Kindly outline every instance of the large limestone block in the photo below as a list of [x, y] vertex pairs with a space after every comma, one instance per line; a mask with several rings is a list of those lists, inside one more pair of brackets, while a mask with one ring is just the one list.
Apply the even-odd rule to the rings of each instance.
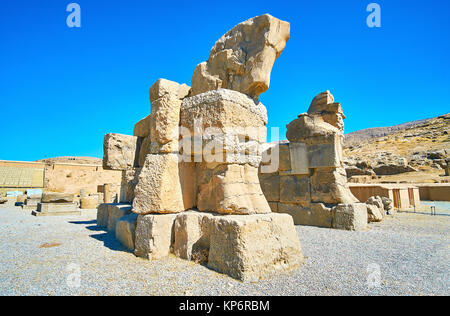
[[164, 97], [168, 97], [177, 99], [181, 100], [188, 96], [190, 89], [190, 87], [185, 84], [180, 84], [176, 82], [165, 79], [158, 79], [151, 87], [149, 91], [150, 99], [152, 106], [152, 113], [153, 111], [153, 103], [157, 100]]
[[64, 216], [81, 215], [81, 211], [78, 209], [76, 204], [74, 203], [39, 203], [37, 207], [37, 211], [33, 211], [31, 215], [38, 216]]
[[198, 177], [197, 181], [199, 193], [198, 192], [197, 206], [200, 211], [213, 212], [224, 214], [238, 214], [242, 215], [251, 214], [259, 214], [270, 213], [271, 210], [261, 188], [258, 175], [258, 169], [249, 165], [220, 165], [214, 169], [208, 169], [204, 164], [200, 164], [197, 169]]
[[122, 178], [120, 192], [120, 202], [123, 203], [132, 203], [134, 199], [134, 193], [136, 186], [138, 183], [138, 181], [141, 170], [140, 168], [136, 168], [128, 170], [122, 171]]
[[298, 143], [292, 142], [294, 143], [289, 143], [290, 157], [290, 162], [291, 168], [290, 173], [294, 175], [309, 175], [309, 168], [308, 149], [305, 143]]
[[285, 213], [291, 215], [293, 218], [295, 225], [316, 226], [318, 227], [331, 228], [333, 220], [334, 214], [332, 209], [327, 207], [321, 203], [312, 203], [308, 206], [304, 206], [299, 204], [294, 204], [278, 203], [278, 213]]
[[[181, 108], [181, 126], [188, 128], [193, 133], [198, 133], [195, 129], [195, 122], [200, 123], [201, 133], [207, 128], [216, 128], [225, 133], [248, 128], [257, 128], [264, 127], [268, 121], [266, 108], [262, 103], [258, 102], [239, 92], [225, 89], [220, 89], [216, 91], [211, 91], [198, 95], [184, 99]], [[250, 137], [254, 135], [247, 135], [253, 140], [265, 140], [266, 135], [261, 132], [255, 131], [256, 137]]]
[[144, 118], [137, 123], [135, 125], [134, 130], [134, 134], [132, 135], [143, 138], [150, 136], [150, 115], [148, 115], [148, 116]]
[[206, 263], [208, 260], [210, 244], [211, 223], [214, 215], [207, 213], [203, 213], [192, 211], [185, 212], [178, 215], [175, 221], [174, 228], [174, 243], [173, 250], [175, 255], [183, 259], [190, 260], [201, 263]]
[[130, 214], [120, 218], [117, 222], [115, 232], [116, 239], [125, 247], [130, 250], [134, 250], [135, 246], [134, 247], [135, 241], [135, 233], [137, 222], [138, 214]]
[[301, 114], [297, 119], [291, 122], [287, 126], [287, 130], [286, 135], [287, 139], [291, 142], [304, 143], [308, 145], [313, 144], [324, 144], [336, 142], [335, 139], [341, 136], [342, 132], [337, 128], [325, 122], [322, 117], [318, 116], [311, 116], [307, 114]]
[[349, 204], [359, 202], [352, 194], [348, 186], [346, 174], [344, 168], [316, 168], [310, 178], [311, 188], [311, 201], [316, 203], [335, 204]]
[[42, 194], [42, 202], [45, 203], [72, 203], [74, 200], [74, 194], [62, 193], [51, 192], [47, 192]]
[[93, 196], [86, 196], [81, 198], [80, 208], [83, 209], [87, 209], [92, 210], [97, 209], [97, 208], [99, 204], [99, 199], [97, 195]]
[[186, 210], [183, 199], [183, 194], [180, 180], [178, 162], [178, 156], [175, 154], [163, 154], [159, 155], [148, 155], [139, 176], [139, 180], [135, 190], [135, 198], [133, 202], [133, 212], [142, 215], [153, 213], [177, 213]]
[[352, 204], [340, 204], [334, 207], [334, 213], [333, 228], [345, 230], [349, 230], [358, 231], [365, 230], [367, 227], [368, 220], [367, 205], [363, 203], [354, 203]]
[[196, 95], [211, 90], [222, 88], [239, 91], [257, 99], [259, 95], [269, 89], [271, 71], [274, 63], [284, 49], [290, 33], [290, 24], [266, 14], [248, 20], [237, 25], [218, 40], [212, 49], [208, 61], [197, 66], [192, 79], [192, 88], [191, 95]]
[[108, 208], [110, 204], [102, 203], [104, 204], [100, 204], [97, 209], [97, 226], [99, 227], [106, 228], [108, 225]]
[[281, 143], [283, 144], [279, 144], [279, 171], [290, 171], [291, 169], [291, 163], [290, 144], [288, 143]]
[[104, 169], [115, 170], [125, 170], [130, 169], [138, 165], [138, 156], [140, 145], [140, 138], [135, 136], [124, 135], [111, 133], [112, 134], [106, 134], [104, 140], [104, 150], [103, 165]]
[[308, 153], [308, 162], [309, 168], [332, 167], [342, 167], [342, 149], [341, 142], [337, 139], [331, 143], [327, 144], [312, 144], [307, 147]]
[[110, 232], [115, 232], [117, 223], [119, 219], [126, 215], [130, 214], [132, 209], [131, 205], [127, 204], [118, 204], [114, 205], [110, 205], [108, 208], [108, 218], [107, 231]]
[[289, 203], [308, 205], [311, 201], [311, 197], [309, 177], [300, 175], [294, 175], [292, 176], [280, 176], [280, 202]]
[[153, 214], [151, 215], [139, 215], [138, 217], [135, 235], [135, 255], [139, 257], [152, 260], [153, 259], [160, 259], [169, 255], [173, 241], [173, 228], [175, 219], [177, 215], [175, 214]]
[[284, 214], [272, 214], [241, 216], [218, 216], [213, 218], [211, 228], [211, 241], [208, 264], [209, 267], [219, 272], [224, 273], [234, 278], [245, 281], [257, 281], [272, 274], [293, 269], [301, 263], [303, 258], [299, 239], [291, 216]]
[[[170, 152], [174, 152], [178, 150], [179, 127], [180, 117], [180, 110], [182, 102], [181, 100], [174, 98], [169, 95], [158, 99], [152, 102], [152, 113], [150, 117], [150, 130], [151, 128], [150, 137], [151, 143], [158, 144], [153, 146], [158, 149], [163, 148], [172, 147]], [[168, 143], [171, 143], [171, 146], [164, 146]], [[157, 151], [152, 153], [158, 153]]]
[[278, 202], [280, 199], [280, 177], [278, 173], [269, 173], [265, 174], [260, 172], [259, 177], [262, 191], [268, 202]]

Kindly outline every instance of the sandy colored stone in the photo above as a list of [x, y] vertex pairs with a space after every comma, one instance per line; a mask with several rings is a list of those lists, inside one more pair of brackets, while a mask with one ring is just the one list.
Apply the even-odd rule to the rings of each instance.
[[291, 156], [289, 147], [289, 143], [282, 143], [284, 144], [279, 144], [279, 171], [290, 171], [291, 169]]
[[178, 215], [175, 221], [174, 228], [174, 242], [173, 251], [175, 255], [183, 259], [195, 261], [201, 263], [207, 263], [209, 254], [210, 242], [211, 222], [214, 216], [213, 214], [193, 211], [185, 212]]
[[333, 228], [345, 230], [360, 231], [365, 230], [367, 227], [368, 220], [367, 205], [363, 203], [355, 203], [351, 204], [340, 204], [334, 207], [334, 213]]
[[111, 170], [125, 170], [130, 169], [138, 165], [138, 155], [141, 141], [139, 137], [119, 134], [110, 133], [105, 135], [104, 142], [104, 147], [103, 168]]
[[[178, 145], [180, 114], [180, 110], [182, 101], [170, 95], [166, 95], [152, 102], [152, 113], [150, 117], [150, 130], [151, 128], [150, 137], [151, 143], [156, 143], [160, 145], [164, 145], [173, 142], [173, 151], [171, 152], [178, 150]], [[151, 153], [159, 153], [154, 151]]]
[[269, 88], [271, 71], [274, 63], [284, 49], [290, 33], [290, 24], [266, 14], [248, 20], [237, 25], [218, 40], [212, 49], [208, 61], [197, 66], [192, 79], [192, 88], [191, 95], [196, 95], [211, 90], [222, 88], [238, 91], [248, 95], [256, 99]]
[[108, 215], [109, 213], [108, 208], [110, 204], [102, 203], [104, 204], [100, 204], [97, 209], [97, 226], [99, 227], [106, 228], [108, 225]]
[[160, 259], [169, 255], [173, 241], [173, 228], [175, 219], [177, 215], [175, 214], [154, 214], [150, 215], [138, 215], [135, 237], [135, 255], [139, 257], [151, 260], [156, 259]]
[[220, 165], [214, 169], [209, 169], [203, 165], [199, 165], [197, 169], [198, 177], [198, 191], [197, 206], [200, 211], [215, 212], [222, 214], [238, 214], [242, 215], [251, 214], [262, 214], [271, 212], [269, 205], [261, 189], [258, 176], [258, 169], [248, 165]]
[[150, 115], [148, 115], [148, 116], [144, 118], [137, 123], [135, 124], [134, 131], [133, 135], [139, 137], [144, 138], [149, 136], [150, 134]]
[[96, 196], [86, 196], [81, 198], [80, 208], [83, 209], [97, 209], [97, 208], [99, 204], [99, 200], [98, 196], [94, 195]]
[[368, 221], [369, 223], [374, 222], [381, 222], [383, 218], [383, 217], [378, 206], [369, 204], [367, 204]]
[[122, 179], [120, 191], [121, 191], [120, 196], [120, 202], [123, 203], [132, 203], [134, 199], [134, 193], [139, 177], [141, 170], [140, 168], [136, 168], [128, 170], [122, 171]]
[[278, 173], [270, 173], [266, 174], [260, 173], [259, 178], [262, 190], [264, 195], [269, 202], [276, 202], [280, 201], [280, 177]]
[[322, 203], [312, 203], [306, 206], [297, 204], [278, 203], [278, 213], [285, 213], [291, 215], [293, 218], [295, 225], [316, 226], [318, 227], [331, 228], [334, 216], [333, 209], [327, 207]]
[[110, 232], [115, 232], [117, 223], [119, 219], [126, 215], [130, 214], [132, 209], [131, 205], [127, 204], [113, 204], [108, 206], [108, 216], [107, 231]]
[[181, 100], [189, 95], [190, 87], [185, 84], [180, 84], [176, 82], [165, 79], [158, 79], [151, 87], [149, 90], [150, 101], [152, 106], [152, 113], [153, 111], [153, 105], [155, 101], [159, 99], [164, 97], [168, 97], [177, 99]]
[[178, 156], [175, 154], [162, 154], [160, 155], [148, 155], [143, 168], [140, 173], [138, 183], [135, 190], [135, 198], [133, 202], [133, 212], [142, 215], [153, 213], [177, 213], [186, 210], [184, 205], [182, 189], [180, 181], [178, 162]]
[[303, 260], [299, 239], [291, 215], [271, 213], [245, 216], [218, 216], [213, 218], [211, 228], [211, 242], [209, 255], [208, 266], [216, 271], [226, 274], [234, 278], [245, 281], [257, 281], [271, 275], [290, 270], [298, 266]]
[[[188, 128], [192, 133], [197, 132], [193, 129], [195, 121], [201, 122], [202, 131], [209, 127], [214, 127], [220, 129], [223, 133], [248, 128], [260, 128], [265, 126], [268, 120], [267, 115], [267, 110], [263, 104], [255, 101], [247, 96], [239, 92], [225, 89], [220, 89], [216, 91], [211, 91], [198, 95], [184, 99], [181, 108], [181, 126]], [[266, 136], [261, 134], [250, 139], [261, 140]]]
[[63, 193], [49, 192], [45, 192], [42, 196], [42, 202], [45, 203], [70, 203], [74, 201], [74, 194]]
[[311, 201], [316, 203], [335, 204], [349, 204], [358, 202], [349, 189], [346, 176], [345, 169], [341, 168], [316, 168], [310, 178], [311, 190]]
[[300, 204], [307, 205], [311, 202], [310, 182], [308, 176], [296, 175], [291, 176], [280, 176], [280, 202], [287, 203], [295, 203]]
[[130, 214], [123, 217], [118, 220], [116, 225], [115, 232], [116, 239], [125, 247], [130, 250], [134, 250], [135, 246], [135, 233], [137, 222], [138, 214]]

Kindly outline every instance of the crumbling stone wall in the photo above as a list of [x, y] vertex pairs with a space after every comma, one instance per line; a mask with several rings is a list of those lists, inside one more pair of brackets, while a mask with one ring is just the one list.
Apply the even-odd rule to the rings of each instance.
[[[334, 98], [328, 90], [316, 96], [313, 100], [307, 113], [300, 114], [297, 119], [287, 125], [287, 137], [289, 141], [270, 145], [263, 155], [263, 164], [260, 169], [259, 177], [263, 191], [273, 211], [290, 214], [294, 219], [295, 224], [360, 230], [365, 228], [367, 224], [367, 211], [365, 205], [360, 203], [352, 194], [348, 186], [346, 174], [343, 163], [344, 115], [341, 105], [334, 102]], [[348, 227], [342, 225], [340, 216], [347, 217]]]
[[[208, 61], [197, 66], [192, 79], [192, 87], [163, 79], [158, 80], [150, 89], [151, 114], [136, 124], [133, 136], [110, 134], [105, 136], [104, 168], [123, 171], [122, 189], [132, 204], [129, 211], [114, 205], [99, 206], [98, 222], [115, 232], [118, 239], [133, 247], [136, 255], [148, 259], [156, 259], [166, 256], [171, 252], [182, 258], [206, 263], [212, 269], [242, 280], [258, 280], [268, 274], [294, 268], [303, 261], [300, 244], [290, 215], [272, 213], [259, 183], [258, 170], [262, 155], [262, 145], [266, 140], [267, 110], [258, 100], [259, 95], [269, 88], [271, 68], [283, 50], [289, 37], [289, 23], [276, 19], [268, 14], [241, 23], [228, 32], [214, 45]], [[134, 226], [131, 219], [117, 216], [129, 216], [128, 211], [138, 215]], [[122, 234], [132, 234], [134, 238]]]

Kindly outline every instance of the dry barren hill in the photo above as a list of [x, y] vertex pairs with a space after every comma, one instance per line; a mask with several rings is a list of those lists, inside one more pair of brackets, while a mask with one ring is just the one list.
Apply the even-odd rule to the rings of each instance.
[[[346, 167], [348, 176], [361, 175], [393, 176], [401, 174], [408, 179], [408, 182], [420, 182], [425, 174], [435, 182], [441, 182], [447, 165], [447, 161], [450, 157], [450, 113], [435, 118], [407, 123], [397, 126], [378, 129], [370, 129], [348, 134], [346, 138], [346, 144], [344, 152]], [[384, 136], [377, 136], [380, 132]]]
[[79, 164], [100, 165], [102, 165], [102, 159], [93, 157], [57, 157], [55, 158], [49, 158], [36, 161], [38, 162], [42, 162], [50, 164], [55, 163], [62, 163]]

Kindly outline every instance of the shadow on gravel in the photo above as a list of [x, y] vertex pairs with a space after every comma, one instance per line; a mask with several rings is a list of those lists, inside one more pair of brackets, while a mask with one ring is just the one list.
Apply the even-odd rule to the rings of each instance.
[[103, 234], [91, 235], [89, 237], [93, 238], [99, 241], [103, 242], [104, 246], [114, 251], [125, 252], [131, 253], [133, 252], [129, 250], [123, 246], [116, 240], [114, 234], [104, 233]]
[[438, 213], [434, 214], [431, 214], [431, 212], [427, 212], [419, 211], [421, 212], [417, 211], [418, 212], [410, 211], [402, 211], [398, 213], [415, 214], [421, 215], [436, 216], [444, 216], [449, 217], [450, 215], [450, 214], [442, 214]]
[[97, 222], [96, 220], [92, 220], [90, 221], [71, 221], [68, 223], [73, 224], [78, 224], [83, 225], [96, 224]]

